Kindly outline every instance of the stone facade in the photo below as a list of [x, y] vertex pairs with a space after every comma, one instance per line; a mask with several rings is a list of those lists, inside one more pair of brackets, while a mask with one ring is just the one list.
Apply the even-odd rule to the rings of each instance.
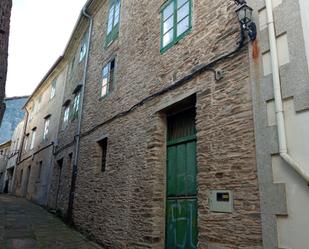
[[12, 0], [4, 0], [0, 2], [0, 125], [4, 112], [5, 108], [5, 104], [3, 102], [5, 95], [5, 86], [7, 74], [7, 69], [8, 49], [9, 35], [10, 23], [10, 19], [12, 3]]
[[[308, 220], [306, 214], [309, 204], [307, 183], [280, 158], [277, 137], [271, 64], [267, 28], [268, 24], [264, 1], [247, 1], [255, 10], [254, 20], [257, 24], [259, 38], [252, 44], [247, 40], [242, 45], [234, 1], [212, 0], [192, 1], [192, 27], [189, 32], [166, 51], [160, 51], [160, 41], [161, 9], [166, 1], [121, 1], [119, 33], [111, 43], [107, 44], [106, 29], [110, 1], [89, 0], [80, 16], [63, 55], [46, 75], [26, 104], [27, 115], [25, 122], [20, 157], [15, 172], [14, 192], [57, 212], [68, 219], [81, 231], [107, 248], [164, 248], [167, 235], [168, 172], [168, 124], [171, 114], [194, 108], [196, 137], [197, 191], [197, 211], [198, 249], [272, 249], [283, 248], [304, 249], [307, 245]], [[272, 3], [275, 21], [282, 91], [289, 152], [302, 165], [307, 165], [309, 131], [308, 96], [309, 68], [308, 58], [309, 22], [304, 10], [309, 7], [305, 0], [267, 0]], [[213, 211], [212, 190], [230, 191], [233, 209], [226, 213]], [[105, 97], [100, 96], [103, 68], [113, 60], [113, 87]], [[47, 139], [44, 139], [44, 119], [51, 117]], [[50, 99], [53, 83], [57, 77], [56, 97]], [[32, 149], [28, 149], [34, 129], [36, 134]], [[92, 22], [86, 17], [85, 11], [92, 17]], [[220, 58], [233, 50], [231, 55]]]
[[23, 109], [24, 104], [27, 102], [28, 96], [21, 96], [23, 97], [18, 97], [6, 98], [4, 102], [6, 106], [2, 122], [0, 126], [0, 143], [10, 140], [13, 134], [15, 129], [20, 122], [24, 119], [25, 113]]
[[[224, 70], [224, 78], [220, 81], [215, 81], [213, 72], [206, 72], [188, 81], [180, 87], [153, 98], [126, 114], [115, 118], [117, 114], [128, 110], [140, 101], [177, 81], [217, 56], [235, 49], [239, 38], [239, 26], [235, 13], [234, 2], [216, 1], [193, 1], [193, 29], [187, 36], [163, 54], [160, 53], [160, 15], [158, 11], [165, 1], [122, 1], [119, 37], [106, 49], [104, 44], [108, 6], [108, 1], [102, 1], [89, 9], [94, 18], [82, 116], [82, 129], [73, 212], [73, 223], [82, 231], [95, 239], [107, 248], [164, 248], [165, 235], [166, 143], [166, 108], [189, 97], [195, 98], [197, 139], [198, 191], [198, 232], [199, 248], [262, 248], [262, 237], [259, 193], [256, 168], [256, 161], [248, 50], [246, 46], [234, 57], [218, 63], [214, 68]], [[68, 196], [71, 179], [66, 177], [70, 175], [70, 155], [74, 157], [75, 144], [73, 134], [77, 131], [74, 119], [67, 129], [60, 133], [61, 141], [56, 150], [57, 160], [64, 160], [62, 168], [66, 168], [61, 185], [65, 185], [64, 196]], [[233, 190], [234, 194], [234, 212], [230, 214], [218, 214], [210, 211], [208, 203], [209, 191], [217, 189]], [[102, 69], [107, 62], [116, 57], [115, 84], [113, 91], [103, 99], [98, 95]], [[107, 163], [105, 172], [100, 172], [100, 151], [97, 141], [108, 136]], [[67, 86], [65, 95], [67, 99], [72, 99], [72, 87]], [[54, 180], [58, 177], [60, 173], [55, 173]]]

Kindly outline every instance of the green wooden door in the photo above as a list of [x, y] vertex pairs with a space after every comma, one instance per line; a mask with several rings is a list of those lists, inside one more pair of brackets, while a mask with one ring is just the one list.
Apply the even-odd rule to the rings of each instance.
[[197, 189], [196, 178], [197, 172], [196, 157], [195, 117], [194, 110], [191, 110], [172, 116], [168, 118], [168, 130], [167, 153], [167, 191], [166, 214], [166, 249], [193, 249], [197, 248]]

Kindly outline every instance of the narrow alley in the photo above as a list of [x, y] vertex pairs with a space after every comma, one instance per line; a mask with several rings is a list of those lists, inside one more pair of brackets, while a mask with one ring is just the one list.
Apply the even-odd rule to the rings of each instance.
[[0, 195], [0, 249], [37, 249], [41, 248], [56, 249], [100, 249], [100, 247], [94, 243], [89, 241], [83, 236], [66, 225], [60, 220], [42, 208], [26, 200], [7, 195]]

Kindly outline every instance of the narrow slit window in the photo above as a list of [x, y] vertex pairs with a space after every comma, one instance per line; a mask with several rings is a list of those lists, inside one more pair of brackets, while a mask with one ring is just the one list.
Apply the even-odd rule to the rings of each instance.
[[100, 150], [100, 168], [101, 172], [105, 172], [106, 170], [106, 165], [107, 151], [108, 139], [106, 138], [103, 139], [98, 142], [98, 143]]

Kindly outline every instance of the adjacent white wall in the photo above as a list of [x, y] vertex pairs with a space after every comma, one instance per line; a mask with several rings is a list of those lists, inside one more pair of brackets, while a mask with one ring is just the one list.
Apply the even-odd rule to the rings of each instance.
[[[288, 212], [288, 217], [278, 217], [277, 221], [277, 225], [279, 241], [279, 248], [294, 249], [305, 249], [309, 248], [308, 235], [309, 217], [308, 213], [309, 201], [309, 188], [304, 180], [288, 165], [278, 156], [273, 156], [272, 161], [274, 180], [275, 183], [284, 183], [286, 186], [286, 193]], [[289, 152], [303, 167], [309, 171], [309, 153], [308, 149], [309, 133], [309, 111], [298, 113], [295, 112], [293, 99], [284, 101], [284, 106]]]
[[309, 1], [307, 0], [299, 0], [300, 7], [301, 11], [303, 31], [304, 35], [306, 51], [306, 54], [308, 67], [309, 70]]

